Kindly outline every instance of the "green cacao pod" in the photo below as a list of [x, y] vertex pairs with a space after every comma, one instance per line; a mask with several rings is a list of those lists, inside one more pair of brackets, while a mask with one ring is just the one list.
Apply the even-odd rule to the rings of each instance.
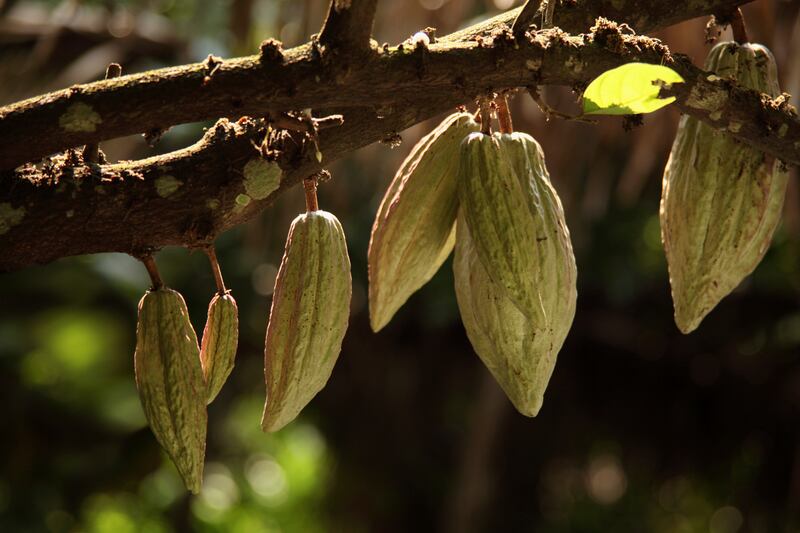
[[277, 431], [295, 418], [299, 413], [327, 383], [339, 354], [349, 318], [350, 303], [352, 291], [350, 265], [343, 229], [335, 216], [325, 211], [312, 211], [300, 215], [292, 222], [283, 257], [276, 280], [265, 345], [265, 375], [267, 394], [262, 423], [263, 431]]
[[537, 335], [537, 331], [531, 322], [490, 278], [480, 261], [463, 217], [459, 217], [453, 267], [458, 306], [467, 335], [475, 351], [518, 411], [526, 416], [536, 416], [541, 408], [545, 389], [555, 365], [557, 349], [551, 350], [549, 335]]
[[550, 182], [541, 148], [533, 138], [523, 133], [485, 135], [481, 133], [472, 133], [463, 141], [459, 175], [459, 192], [465, 220], [473, 240], [476, 253], [495, 284], [532, 322], [552, 328], [557, 335], [566, 335], [574, 316], [576, 293], [576, 266], [560, 200]]
[[[486, 244], [493, 250], [488, 254], [481, 254], [467, 215], [470, 207], [462, 203], [458, 216], [454, 266], [456, 294], [461, 317], [473, 348], [501, 386], [518, 411], [527, 416], [535, 416], [541, 407], [545, 390], [555, 365], [557, 355], [566, 337], [574, 317], [576, 302], [576, 267], [569, 234], [560, 201], [550, 182], [541, 148], [535, 140], [525, 133], [498, 134], [482, 139], [472, 135], [464, 143], [464, 150], [495, 150], [484, 174], [510, 183], [493, 185], [517, 195], [521, 202], [508, 199], [518, 211], [514, 217], [505, 209], [497, 219], [495, 239], [514, 229], [503, 224], [527, 225], [533, 237], [523, 237], [518, 241], [506, 240], [504, 244], [486, 239]], [[526, 314], [511, 297], [510, 293], [492, 274], [483, 256], [496, 257], [503, 255], [492, 248], [507, 245], [506, 255], [517, 258], [521, 256], [520, 250], [533, 249], [533, 264], [527, 265], [521, 273], [522, 283], [530, 284], [539, 304], [536, 313]], [[465, 172], [472, 171], [480, 159], [477, 155], [460, 174], [462, 180], [466, 180]], [[483, 210], [489, 207], [481, 204], [472, 207]], [[494, 198], [502, 206], [508, 205], [499, 198]], [[483, 224], [484, 215], [480, 214], [477, 218]]]
[[175, 464], [187, 488], [194, 493], [199, 492], [202, 480], [207, 423], [205, 386], [196, 335], [192, 327], [184, 300], [178, 292], [166, 287], [146, 292], [139, 304], [136, 348], [134, 357], [137, 387], [147, 420], [157, 440]]
[[[676, 324], [682, 332], [688, 333], [697, 328], [703, 318], [757, 266], [768, 248], [780, 219], [788, 176], [780, 162], [689, 116], [683, 116], [664, 172], [660, 212], [661, 232], [669, 269]], [[716, 45], [709, 54], [704, 68], [722, 77], [733, 77], [740, 85], [774, 96], [779, 94], [775, 61], [768, 49], [760, 45], [725, 42]]]
[[479, 126], [468, 113], [456, 113], [449, 116], [434, 130], [418, 142], [395, 175], [382, 200], [373, 225], [368, 253], [370, 322], [374, 332], [382, 329], [411, 295], [429, 281], [452, 251], [455, 238], [455, 222], [458, 202], [457, 191], [457, 174], [459, 162], [460, 142], [471, 132], [478, 131]]
[[210, 404], [217, 395], [234, 367], [235, 358], [238, 341], [238, 310], [236, 302], [229, 292], [222, 294], [216, 294], [210, 302], [200, 350], [200, 358], [206, 385], [207, 395], [206, 402]]

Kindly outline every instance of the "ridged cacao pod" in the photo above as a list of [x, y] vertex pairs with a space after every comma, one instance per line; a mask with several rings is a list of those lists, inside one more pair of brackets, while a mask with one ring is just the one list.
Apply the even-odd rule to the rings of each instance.
[[576, 291], [576, 270], [573, 252], [560, 201], [550, 182], [541, 148], [537, 142], [527, 134], [515, 132], [511, 134], [471, 134], [463, 141], [459, 181], [460, 199], [476, 252], [489, 275], [507, 297], [535, 324], [547, 324], [566, 336], [574, 314]]
[[458, 202], [457, 191], [457, 176], [461, 141], [470, 133], [478, 130], [479, 126], [468, 113], [456, 113], [449, 116], [434, 130], [418, 142], [395, 175], [382, 200], [373, 225], [368, 253], [370, 322], [374, 332], [382, 329], [411, 295], [429, 281], [452, 251], [455, 238], [455, 222]]
[[221, 389], [232, 370], [234, 365], [238, 342], [238, 310], [236, 302], [229, 292], [222, 294], [216, 294], [210, 302], [201, 344], [200, 357], [203, 373], [205, 379], [207, 395], [206, 402], [211, 403]]
[[490, 278], [479, 259], [463, 217], [459, 217], [453, 267], [457, 300], [462, 320], [469, 339], [475, 351], [519, 412], [527, 416], [536, 416], [541, 408], [545, 389], [555, 364], [556, 351], [544, 350], [534, 344], [539, 340], [547, 340], [542, 336], [538, 336], [531, 322]]
[[[566, 337], [574, 317], [576, 302], [576, 266], [560, 200], [550, 182], [541, 148], [535, 140], [526, 134], [514, 133], [480, 137], [476, 133], [464, 141], [464, 151], [475, 150], [472, 160], [464, 156], [466, 164], [459, 173], [463, 184], [467, 172], [478, 172], [499, 192], [484, 195], [488, 204], [463, 203], [459, 211], [454, 264], [456, 295], [463, 322], [472, 346], [519, 412], [527, 416], [535, 416], [541, 407], [545, 390], [555, 365], [557, 355]], [[483, 257], [496, 258], [505, 256], [518, 259], [531, 249], [531, 264], [518, 266], [519, 276], [539, 303], [535, 313], [526, 314], [511, 297], [511, 293], [493, 274]], [[489, 252], [481, 253], [468, 217], [469, 209], [487, 210], [472, 218], [479, 222], [475, 227], [485, 231], [489, 210], [498, 205], [502, 208], [491, 227], [495, 233], [484, 240]], [[516, 240], [501, 239], [520, 226], [531, 233]], [[518, 195], [516, 199], [501, 199], [502, 192]], [[480, 172], [477, 165], [486, 165]]]
[[[689, 116], [683, 116], [664, 172], [660, 214], [662, 239], [668, 263], [676, 324], [682, 332], [688, 333], [697, 328], [703, 318], [748, 275], [754, 270], [767, 250], [780, 219], [788, 176], [780, 162]], [[714, 46], [704, 67], [722, 77], [733, 77], [742, 86], [775, 96], [780, 93], [775, 62], [768, 49], [760, 45], [725, 42]]]
[[263, 431], [277, 431], [295, 418], [299, 413], [327, 383], [339, 354], [348, 323], [352, 289], [350, 267], [344, 232], [336, 216], [324, 211], [312, 211], [299, 216], [292, 222], [283, 257], [276, 280], [265, 345], [265, 375], [267, 394], [262, 423]]
[[147, 420], [156, 438], [175, 464], [187, 488], [197, 494], [201, 488], [205, 448], [207, 422], [205, 386], [196, 335], [192, 327], [184, 300], [178, 292], [166, 287], [146, 292], [139, 304], [136, 348], [134, 357], [137, 387]]

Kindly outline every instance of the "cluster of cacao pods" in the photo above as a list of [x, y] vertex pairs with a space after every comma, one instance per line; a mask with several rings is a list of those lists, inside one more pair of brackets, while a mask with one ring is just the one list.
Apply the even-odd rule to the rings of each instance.
[[201, 486], [205, 452], [207, 424], [206, 406], [215, 398], [233, 368], [238, 341], [238, 311], [235, 301], [228, 291], [222, 291], [214, 296], [209, 307], [201, 345], [192, 326], [184, 298], [176, 291], [157, 284], [140, 299], [138, 310], [137, 338], [134, 360], [136, 383], [146, 418], [157, 440], [174, 463], [186, 486], [193, 493], [199, 492]]
[[[664, 173], [660, 213], [662, 239], [667, 258], [676, 324], [682, 332], [688, 333], [696, 329], [704, 317], [747, 276], [754, 270], [765, 254], [780, 219], [789, 174], [781, 162], [739, 142], [725, 132], [714, 129], [692, 117], [682, 116]], [[723, 78], [733, 78], [740, 85], [774, 97], [780, 94], [775, 60], [769, 50], [762, 45], [721, 42], [711, 49], [704, 68]], [[734, 132], [738, 126], [732, 123], [727, 127]]]
[[[538, 413], [559, 352], [571, 327], [576, 307], [576, 264], [561, 202], [550, 181], [541, 146], [528, 134], [511, 132], [509, 119], [501, 133], [490, 133], [485, 112], [482, 125], [466, 112], [453, 113], [414, 146], [386, 191], [373, 224], [368, 254], [370, 323], [375, 332], [383, 328], [410, 296], [431, 279], [454, 249], [455, 294], [465, 330], [474, 350], [520, 413], [532, 417]], [[781, 163], [686, 115], [681, 121], [664, 174], [660, 218], [678, 328], [687, 334], [757, 266], [766, 251], [779, 220], [788, 177]], [[263, 431], [277, 431], [293, 420], [326, 384], [339, 355], [349, 318], [352, 283], [345, 234], [336, 216], [317, 208], [315, 183], [306, 186], [307, 210], [292, 221], [276, 280], [265, 342], [265, 378], [267, 393], [261, 424]], [[233, 368], [238, 338], [237, 306], [216, 271], [219, 291], [212, 299], [200, 346], [181, 294], [158, 283], [140, 300], [135, 357], [136, 380], [146, 417], [154, 433], [192, 492], [199, 492], [202, 479], [207, 423], [206, 405], [215, 398]], [[711, 49], [705, 69], [771, 96], [779, 95], [775, 60], [767, 49], [761, 45], [721, 43]]]
[[[275, 285], [265, 344], [265, 377], [267, 393], [262, 422], [263, 431], [277, 431], [294, 419], [327, 382], [337, 359], [348, 323], [352, 289], [349, 260], [343, 228], [334, 215], [316, 208], [315, 183], [307, 213], [299, 215], [292, 223]], [[216, 397], [233, 368], [238, 341], [238, 311], [233, 297], [225, 290], [215, 255], [209, 252], [220, 292], [211, 300], [200, 346], [190, 320], [184, 299], [178, 292], [162, 286], [151, 257], [145, 261], [155, 286], [140, 300], [135, 361], [136, 381], [146, 418], [157, 440], [176, 466], [187, 488], [196, 494], [201, 489], [207, 426], [206, 405]]]
[[446, 118], [435, 130], [418, 142], [396, 174], [381, 202], [372, 230], [368, 255], [370, 321], [375, 332], [384, 327], [404, 302], [433, 276], [455, 246], [454, 270], [457, 301], [468, 338], [477, 353], [519, 412], [534, 417], [541, 407], [544, 391], [574, 316], [576, 296], [576, 266], [560, 200], [550, 182], [540, 145], [525, 133], [485, 133], [471, 115], [458, 112]]

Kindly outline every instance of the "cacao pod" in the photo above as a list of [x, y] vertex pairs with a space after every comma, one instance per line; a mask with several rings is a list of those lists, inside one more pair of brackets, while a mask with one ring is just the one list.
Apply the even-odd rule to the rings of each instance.
[[235, 301], [229, 292], [222, 294], [216, 294], [210, 302], [200, 350], [200, 358], [206, 385], [207, 395], [206, 402], [210, 404], [217, 395], [234, 367], [235, 358], [238, 341], [238, 309]]
[[[576, 266], [569, 235], [560, 201], [550, 182], [541, 149], [536, 141], [525, 133], [494, 134], [491, 139], [477, 139], [475, 134], [463, 142], [465, 150], [487, 150], [484, 143], [492, 141], [493, 159], [485, 163], [489, 168], [482, 173], [492, 173], [493, 186], [517, 195], [522, 201], [508, 200], [518, 212], [512, 217], [507, 209], [497, 219], [495, 239], [484, 239], [492, 250], [487, 254], [481, 254], [468, 218], [469, 205], [463, 203], [459, 210], [454, 265], [456, 295], [463, 323], [472, 346], [519, 412], [527, 416], [535, 416], [541, 407], [545, 390], [555, 365], [557, 355], [566, 337], [574, 317], [576, 302]], [[522, 283], [528, 283], [539, 304], [537, 312], [531, 315], [525, 313], [510, 296], [510, 292], [493, 277], [483, 257], [502, 257], [503, 253], [493, 249], [499, 246], [508, 246], [507, 256], [521, 258], [520, 250], [533, 249], [532, 264], [519, 267]], [[500, 236], [514, 230], [503, 224], [526, 224], [534, 237], [527, 240], [500, 242]], [[462, 180], [466, 180], [465, 172], [480, 164], [477, 155], [459, 174]], [[491, 196], [495, 204], [508, 205], [500, 198]], [[491, 209], [488, 205], [477, 204], [472, 209]], [[483, 223], [485, 215], [479, 214], [476, 218]], [[474, 143], [482, 143], [478, 149]]]
[[555, 363], [555, 352], [535, 346], [535, 342], [545, 337], [538, 335], [532, 323], [490, 278], [479, 259], [463, 217], [459, 217], [453, 267], [457, 300], [463, 324], [473, 348], [518, 411], [527, 416], [536, 416], [541, 408], [544, 392]]
[[337, 360], [348, 323], [352, 289], [349, 259], [343, 229], [335, 216], [325, 211], [312, 211], [300, 215], [292, 222], [283, 257], [276, 280], [265, 345], [265, 376], [267, 395], [262, 421], [263, 431], [277, 431], [293, 420], [325, 385]]
[[202, 481], [207, 422], [205, 385], [202, 372], [196, 335], [192, 327], [184, 300], [178, 292], [167, 288], [148, 291], [140, 301], [137, 331], [137, 340], [134, 359], [137, 387], [147, 420], [156, 438], [175, 464], [187, 488], [194, 493], [199, 492]]
[[[676, 324], [682, 332], [688, 333], [697, 328], [703, 318], [757, 266], [768, 248], [780, 218], [788, 176], [780, 162], [689, 116], [682, 116], [664, 173], [660, 211], [661, 233], [668, 264]], [[722, 77], [733, 77], [742, 86], [776, 96], [780, 93], [775, 62], [768, 49], [760, 45], [725, 42], [716, 45], [709, 54], [704, 68]]]
[[368, 254], [370, 323], [374, 332], [382, 329], [411, 295], [429, 281], [452, 251], [455, 238], [455, 222], [458, 202], [456, 181], [459, 162], [460, 142], [470, 133], [478, 130], [479, 126], [468, 113], [456, 113], [449, 116], [435, 129], [416, 144], [395, 175], [382, 200], [372, 228]]
[[476, 252], [490, 277], [503, 293], [534, 323], [555, 328], [558, 335], [566, 336], [574, 315], [576, 295], [576, 266], [560, 200], [550, 183], [541, 146], [527, 134], [516, 132], [511, 134], [471, 134], [463, 141], [459, 181], [459, 192], [465, 220], [473, 240]]

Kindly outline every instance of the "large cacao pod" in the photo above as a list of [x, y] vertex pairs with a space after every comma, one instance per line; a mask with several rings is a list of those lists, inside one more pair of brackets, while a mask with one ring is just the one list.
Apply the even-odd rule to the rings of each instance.
[[[553, 351], [547, 338], [552, 336], [539, 335], [531, 322], [490, 278], [475, 251], [473, 242], [463, 217], [459, 217], [453, 267], [457, 300], [463, 324], [473, 348], [518, 411], [527, 416], [536, 416], [541, 408], [545, 389], [555, 364], [557, 350]], [[548, 345], [545, 350], [536, 344], [538, 340]]]
[[262, 423], [263, 431], [277, 431], [295, 418], [299, 413], [326, 384], [339, 354], [348, 322], [352, 289], [349, 259], [343, 229], [334, 215], [324, 211], [312, 211], [299, 216], [292, 222], [283, 257], [276, 280], [265, 345], [265, 375], [267, 394]]
[[[689, 116], [683, 116], [664, 172], [660, 212], [661, 232], [669, 269], [676, 324], [682, 332], [688, 333], [697, 328], [703, 318], [757, 266], [768, 248], [780, 219], [787, 181], [787, 173], [780, 162]], [[775, 61], [768, 49], [760, 45], [725, 42], [716, 45], [709, 54], [704, 67], [722, 77], [733, 77], [740, 85], [774, 96], [779, 94]]]
[[229, 292], [222, 294], [216, 294], [210, 302], [201, 344], [200, 357], [203, 373], [205, 379], [207, 396], [206, 402], [211, 403], [221, 389], [232, 370], [234, 365], [238, 341], [238, 310], [236, 302]]
[[[569, 235], [560, 201], [550, 182], [541, 149], [534, 139], [523, 133], [497, 134], [482, 140], [471, 135], [464, 145], [465, 150], [487, 150], [485, 142], [493, 142], [494, 158], [484, 163], [490, 168], [483, 174], [509, 182], [498, 186], [512, 194], [518, 194], [522, 202], [515, 202], [516, 216], [511, 217], [508, 211], [503, 211], [496, 226], [497, 243], [486, 238], [486, 245], [493, 249], [488, 254], [481, 254], [467, 215], [469, 207], [463, 203], [459, 211], [454, 264], [456, 295], [463, 322], [472, 346], [519, 412], [527, 416], [535, 416], [541, 407], [545, 390], [555, 365], [557, 355], [566, 337], [574, 317], [576, 302], [576, 267]], [[498, 245], [511, 247], [504, 252], [515, 259], [521, 256], [520, 250], [534, 249], [533, 264], [526, 266], [521, 276], [540, 303], [534, 316], [525, 313], [510, 296], [510, 292], [492, 276], [483, 256], [496, 257], [503, 255], [494, 250]], [[499, 242], [499, 236], [514, 229], [502, 224], [526, 224], [535, 237], [524, 240]], [[465, 159], [472, 170], [478, 162]], [[489, 209], [488, 205], [473, 205], [478, 209]], [[464, 169], [458, 173], [465, 180]]]
[[468, 134], [478, 130], [479, 126], [468, 113], [454, 113], [448, 117], [435, 129], [416, 144], [395, 175], [382, 200], [372, 228], [368, 254], [370, 323], [374, 332], [382, 329], [411, 295], [429, 281], [452, 251], [455, 238], [455, 222], [458, 202], [457, 189], [460, 143]]
[[515, 132], [511, 134], [491, 134], [473, 133], [463, 141], [459, 175], [459, 192], [465, 220], [473, 240], [475, 250], [486, 270], [500, 290], [534, 323], [551, 327], [566, 335], [574, 315], [576, 292], [576, 266], [560, 200], [550, 182], [541, 148], [537, 142], [527, 134]]
[[136, 348], [134, 357], [137, 387], [147, 420], [156, 438], [175, 464], [187, 488], [194, 493], [199, 492], [202, 480], [207, 423], [205, 386], [196, 335], [192, 327], [184, 300], [178, 292], [166, 287], [146, 292], [139, 304]]

